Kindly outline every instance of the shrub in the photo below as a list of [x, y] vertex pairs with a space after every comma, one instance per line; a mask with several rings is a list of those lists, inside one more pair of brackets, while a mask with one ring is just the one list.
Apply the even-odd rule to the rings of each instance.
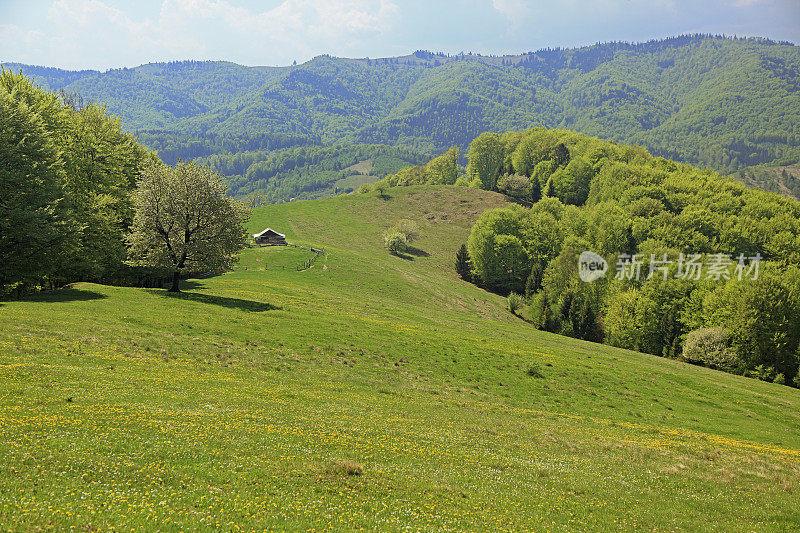
[[386, 194], [386, 190], [387, 188], [385, 184], [380, 182], [378, 182], [373, 185], [372, 190], [378, 193], [378, 196], [383, 199], [387, 198]]
[[682, 356], [688, 361], [720, 368], [733, 368], [737, 362], [736, 353], [729, 347], [730, 335], [726, 328], [718, 327], [698, 329], [689, 333], [684, 344]]
[[401, 220], [392, 228], [391, 233], [399, 233], [405, 236], [406, 240], [409, 244], [418, 238], [419, 234], [417, 225], [414, 221], [403, 219], [405, 220]]
[[384, 238], [386, 247], [391, 253], [396, 254], [404, 253], [408, 247], [407, 237], [403, 234], [398, 232], [393, 232], [385, 235]]
[[519, 310], [523, 303], [523, 298], [518, 294], [512, 291], [507, 298], [507, 308], [511, 313], [516, 315], [518, 310]]
[[370, 192], [372, 189], [372, 184], [368, 183], [364, 183], [358, 188], [357, 192], [360, 194], [364, 194]]

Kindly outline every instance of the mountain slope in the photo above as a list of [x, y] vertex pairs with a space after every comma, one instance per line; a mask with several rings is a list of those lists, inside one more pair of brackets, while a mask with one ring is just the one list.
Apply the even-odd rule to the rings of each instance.
[[770, 192], [774, 192], [800, 200], [800, 164], [794, 164], [792, 165], [766, 166], [756, 166], [743, 169], [736, 173], [735, 177], [739, 180], [750, 186], [760, 188]]
[[[257, 208], [249, 229], [278, 228], [292, 242], [326, 248], [311, 270], [261, 268], [292, 265], [297, 250], [254, 248], [242, 252], [244, 270], [185, 284], [186, 294], [175, 297], [163, 291], [82, 284], [64, 291], [0, 305], [0, 459], [0, 523], [20, 528], [67, 527], [177, 530], [232, 528], [286, 529], [475, 530], [606, 529], [777, 530], [794, 528], [800, 500], [800, 397], [797, 390], [636, 353], [539, 332], [504, 310], [504, 300], [459, 280], [452, 270], [453, 255], [481, 211], [506, 203], [496, 193], [449, 187], [392, 188], [387, 199], [367, 194]], [[382, 232], [402, 218], [415, 220], [421, 233], [410, 259], [393, 256], [382, 248]]]
[[20, 70], [44, 88], [50, 90], [62, 89], [68, 93], [76, 93], [88, 102], [105, 103], [110, 111], [119, 115], [130, 131], [148, 130], [169, 128], [174, 132], [176, 123], [183, 118], [196, 116], [216, 107], [226, 104], [264, 84], [278, 73], [280, 69], [265, 67], [246, 67], [228, 62], [212, 62], [187, 61], [143, 65], [132, 69], [124, 68], [101, 72], [89, 70], [76, 72], [5, 62], [4, 67], [15, 71]]
[[[359, 142], [397, 145], [432, 153], [456, 143], [463, 148], [479, 131], [521, 129], [536, 125], [565, 127], [590, 135], [643, 144], [656, 154], [729, 172], [783, 158], [798, 159], [800, 142], [795, 126], [800, 120], [800, 48], [789, 43], [705, 36], [685, 36], [639, 44], [609, 43], [569, 50], [544, 50], [514, 56], [488, 57], [473, 55], [444, 56], [423, 52], [400, 58], [354, 60], [321, 56], [302, 65], [281, 68], [249, 67], [217, 62], [193, 62], [150, 65], [101, 73], [91, 71], [78, 73], [15, 65], [49, 87], [79, 93], [91, 100], [108, 102], [110, 110], [121, 115], [130, 131], [154, 130], [187, 134], [204, 142], [204, 136], [301, 135], [322, 143]], [[148, 140], [153, 148], [161, 148], [158, 138]]]
[[249, 94], [211, 112], [183, 122], [177, 127], [190, 131], [197, 130], [222, 134], [232, 131], [253, 133], [263, 131], [302, 134], [316, 137], [327, 143], [352, 138], [353, 133], [372, 121], [387, 115], [390, 109], [401, 101], [411, 82], [420, 69], [399, 69], [367, 65], [361, 62], [321, 56], [301, 66], [281, 69], [280, 74]]

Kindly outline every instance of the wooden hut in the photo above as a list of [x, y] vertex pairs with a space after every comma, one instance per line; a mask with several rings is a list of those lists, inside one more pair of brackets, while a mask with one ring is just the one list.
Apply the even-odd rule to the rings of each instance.
[[253, 238], [258, 245], [286, 245], [285, 235], [275, 231], [270, 228], [267, 228], [259, 233], [253, 235]]

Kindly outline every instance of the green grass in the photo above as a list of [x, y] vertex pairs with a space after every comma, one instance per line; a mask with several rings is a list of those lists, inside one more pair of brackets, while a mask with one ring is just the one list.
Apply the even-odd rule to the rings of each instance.
[[354, 171], [360, 174], [365, 175], [370, 174], [373, 170], [374, 166], [371, 158], [359, 162], [352, 165], [343, 170], [348, 171]]
[[239, 255], [239, 260], [236, 266], [235, 271], [245, 266], [247, 270], [256, 270], [293, 269], [304, 264], [309, 259], [315, 254], [306, 248], [301, 248], [289, 246], [255, 246], [245, 250]]
[[[460, 530], [640, 529], [651, 530], [797, 530], [800, 505], [800, 391], [650, 356], [539, 332], [504, 310], [504, 300], [459, 280], [452, 271], [453, 257], [480, 211], [505, 202], [494, 193], [448, 187], [391, 188], [387, 201], [368, 194], [258, 208], [249, 229], [270, 227], [286, 233], [288, 241], [325, 247], [326, 252], [310, 270], [243, 270], [186, 284], [187, 293], [175, 297], [165, 291], [78, 284], [73, 288], [0, 306], [0, 529], [202, 530], [209, 529]], [[382, 248], [381, 233], [402, 217], [417, 220], [421, 235], [408, 259], [392, 256]], [[258, 254], [277, 257], [297, 250], [282, 248], [245, 250], [242, 262], [257, 264]]]
[[334, 186], [340, 191], [346, 191], [348, 190], [357, 191], [360, 186], [366, 183], [374, 183], [380, 180], [380, 176], [368, 174], [355, 174], [345, 178], [341, 178], [334, 183]]

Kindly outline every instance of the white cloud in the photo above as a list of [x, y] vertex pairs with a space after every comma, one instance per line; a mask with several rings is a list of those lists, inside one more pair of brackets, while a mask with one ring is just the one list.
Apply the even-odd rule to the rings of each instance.
[[[674, 11], [676, 7], [675, 0], [562, 0], [560, 4], [568, 7], [577, 14], [585, 16], [589, 14], [600, 16], [611, 13], [613, 14], [653, 9]], [[554, 10], [558, 10], [557, 6]]]
[[14, 25], [0, 25], [0, 47], [6, 60], [54, 64], [73, 68], [84, 66], [105, 68], [122, 65], [134, 65], [156, 59], [198, 58], [231, 59], [257, 64], [287, 63], [294, 59], [305, 59], [323, 52], [345, 54], [363, 40], [373, 38], [390, 29], [399, 14], [399, 7], [391, 0], [285, 0], [274, 8], [264, 11], [255, 11], [236, 6], [224, 0], [163, 0], [157, 17], [135, 20], [123, 11], [98, 0], [55, 0], [48, 10], [48, 26], [46, 31], [26, 31]]
[[503, 15], [511, 20], [515, 20], [528, 14], [529, 9], [524, 0], [492, 0], [492, 4], [494, 8]]
[[524, 0], [492, 0], [492, 7], [496, 10], [508, 20], [507, 30], [509, 35], [513, 35], [523, 28], [530, 14], [530, 8]]

